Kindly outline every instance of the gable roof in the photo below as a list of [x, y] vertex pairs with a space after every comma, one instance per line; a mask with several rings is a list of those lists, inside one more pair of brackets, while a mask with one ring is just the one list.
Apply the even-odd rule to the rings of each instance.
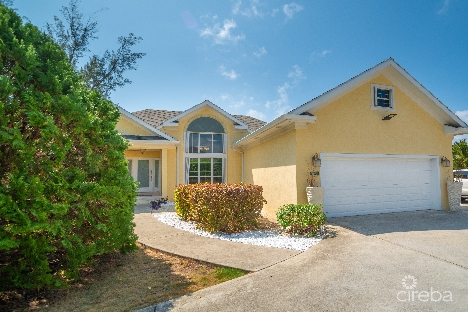
[[266, 124], [266, 122], [250, 116], [242, 115], [232, 115], [236, 118], [240, 120], [248, 126], [249, 130], [253, 132], [254, 131], [260, 128]]
[[244, 127], [250, 132], [254, 131], [266, 124], [266, 122], [260, 120], [253, 117], [242, 115], [231, 115], [226, 112], [214, 104], [208, 101], [204, 101], [204, 102], [193, 107], [188, 110], [184, 111], [175, 111], [159, 110], [147, 109], [131, 113], [135, 116], [143, 120], [154, 127], [160, 128], [163, 123], [175, 122], [180, 118], [188, 114], [205, 105], [210, 106], [230, 119], [239, 126]]
[[165, 121], [178, 115], [182, 113], [182, 111], [174, 111], [162, 110], [146, 109], [144, 110], [138, 111], [131, 113], [135, 116], [143, 120], [151, 125], [155, 127], [157, 127], [163, 123]]
[[[417, 98], [416, 102], [432, 116], [442, 124], [454, 127], [468, 128], [468, 125], [463, 121], [421, 84], [414, 78], [403, 68], [391, 58], [390, 58], [352, 78], [306, 103], [290, 111], [288, 114], [301, 114], [308, 111], [312, 113], [330, 103], [334, 98], [342, 96], [356, 86], [366, 82], [366, 80], [371, 78], [380, 71], [390, 66], [393, 68], [411, 83], [415, 88], [417, 94], [408, 89], [402, 91], [409, 95], [413, 95], [412, 98]], [[423, 103], [422, 97], [428, 98], [433, 105], [428, 106]], [[398, 77], [386, 77], [396, 84]], [[402, 85], [397, 86], [404, 89]]]
[[115, 104], [121, 114], [121, 117], [125, 118], [128, 121], [137, 127], [143, 129], [152, 133], [154, 138], [159, 137], [161, 137], [157, 140], [163, 140], [176, 143], [177, 142], [179, 142], [165, 133], [157, 129], [143, 120], [135, 116], [121, 107]]

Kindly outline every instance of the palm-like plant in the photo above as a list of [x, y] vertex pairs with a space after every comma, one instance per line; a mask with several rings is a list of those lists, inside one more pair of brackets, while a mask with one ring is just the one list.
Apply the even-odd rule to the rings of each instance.
[[468, 167], [468, 145], [465, 139], [459, 141], [454, 143], [452, 147], [453, 159], [453, 167], [455, 170], [462, 169], [467, 169]]

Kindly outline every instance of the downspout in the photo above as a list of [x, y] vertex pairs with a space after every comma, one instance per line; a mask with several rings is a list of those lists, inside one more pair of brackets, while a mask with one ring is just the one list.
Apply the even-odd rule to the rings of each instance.
[[242, 152], [242, 175], [241, 182], [244, 183], [244, 152]]
[[179, 182], [179, 168], [180, 160], [179, 156], [180, 156], [179, 150], [179, 146], [176, 146], [176, 185], [177, 185], [181, 184]]

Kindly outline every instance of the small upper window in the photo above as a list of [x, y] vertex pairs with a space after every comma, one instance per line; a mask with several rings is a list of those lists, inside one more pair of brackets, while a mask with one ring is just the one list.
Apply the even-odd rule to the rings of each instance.
[[374, 84], [372, 86], [372, 109], [394, 110], [393, 92], [393, 88], [394, 87]]

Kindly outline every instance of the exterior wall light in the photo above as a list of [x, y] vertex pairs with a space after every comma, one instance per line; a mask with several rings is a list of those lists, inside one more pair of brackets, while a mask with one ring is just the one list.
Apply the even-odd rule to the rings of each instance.
[[390, 114], [382, 118], [382, 120], [389, 120], [396, 116], [398, 114]]
[[312, 158], [312, 163], [314, 167], [321, 167], [321, 160], [318, 155], [317, 152]]
[[450, 167], [450, 160], [448, 160], [444, 155], [441, 159], [441, 163], [443, 167]]
[[146, 150], [147, 149], [142, 149], [140, 150], [141, 154], [145, 154], [144, 153]]

